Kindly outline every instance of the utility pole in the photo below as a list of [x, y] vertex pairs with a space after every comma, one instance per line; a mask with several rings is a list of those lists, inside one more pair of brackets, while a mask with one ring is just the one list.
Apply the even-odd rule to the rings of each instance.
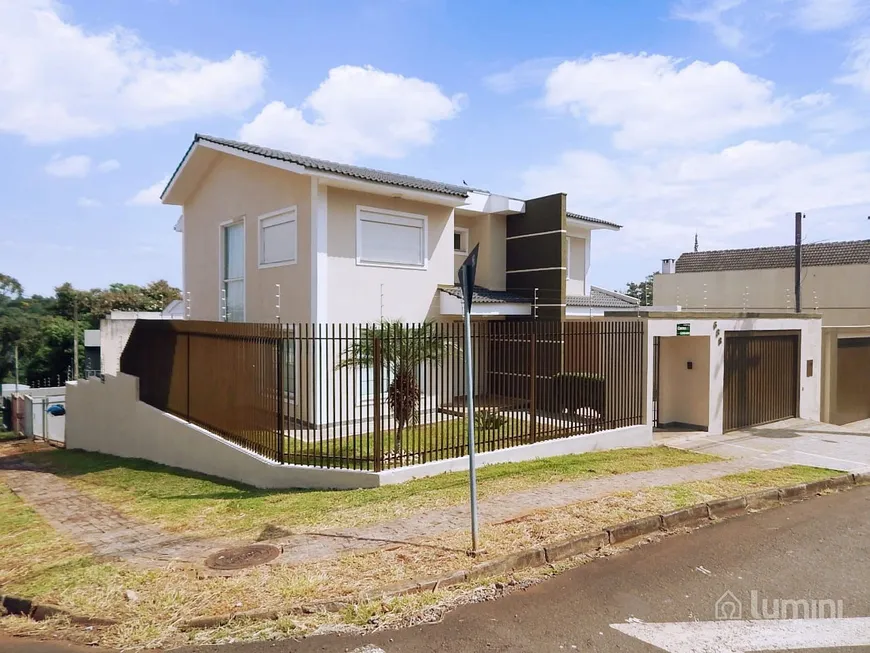
[[74, 333], [73, 370], [74, 378], [77, 382], [79, 378], [78, 344], [78, 309], [77, 305], [78, 301], [76, 296], [74, 299]]
[[14, 356], [15, 378], [15, 392], [17, 393], [19, 390], [19, 365], [18, 344], [16, 343], [14, 347]]
[[803, 214], [798, 211], [795, 215], [795, 308], [795, 313], [801, 313], [801, 292], [802, 270], [802, 224]]

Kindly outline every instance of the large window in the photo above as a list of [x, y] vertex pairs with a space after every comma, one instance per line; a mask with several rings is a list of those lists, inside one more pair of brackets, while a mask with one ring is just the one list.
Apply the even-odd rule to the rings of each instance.
[[284, 367], [283, 372], [283, 386], [285, 394], [291, 402], [295, 401], [296, 387], [296, 350], [295, 341], [291, 339], [284, 339], [283, 363]]
[[297, 214], [296, 207], [291, 207], [259, 217], [259, 267], [268, 267], [291, 264], [296, 262], [297, 250]]
[[230, 322], [243, 322], [245, 318], [245, 253], [244, 220], [221, 226], [222, 243], [222, 263], [221, 267], [222, 295], [222, 320]]
[[427, 259], [426, 251], [427, 243], [427, 216], [363, 207], [357, 208], [357, 264], [362, 265], [370, 265], [422, 269], [426, 269]]

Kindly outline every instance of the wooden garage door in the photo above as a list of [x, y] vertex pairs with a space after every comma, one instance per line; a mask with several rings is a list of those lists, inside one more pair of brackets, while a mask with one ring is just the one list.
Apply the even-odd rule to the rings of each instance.
[[733, 430], [797, 416], [798, 388], [798, 336], [789, 334], [765, 335], [748, 332], [725, 334], [724, 405], [723, 426], [725, 431]]
[[833, 416], [835, 424], [845, 424], [856, 421], [870, 418], [870, 350], [870, 338], [842, 338], [837, 341], [838, 353], [835, 414]]

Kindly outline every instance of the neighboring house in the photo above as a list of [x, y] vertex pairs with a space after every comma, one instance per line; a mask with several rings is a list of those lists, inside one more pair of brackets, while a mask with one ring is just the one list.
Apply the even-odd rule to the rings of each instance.
[[174, 300], [162, 311], [145, 312], [129, 311], [113, 311], [100, 321], [100, 328], [97, 332], [99, 339], [99, 365], [97, 370], [103, 374], [117, 375], [120, 370], [120, 358], [132, 331], [133, 327], [138, 319], [149, 320], [163, 320], [184, 319], [184, 302], [180, 300]]
[[182, 232], [184, 291], [191, 319], [260, 322], [373, 322], [384, 318], [411, 322], [460, 314], [456, 288], [456, 271], [472, 248], [479, 244], [478, 286], [472, 314], [491, 317], [534, 315], [545, 320], [600, 314], [605, 309], [635, 309], [635, 299], [589, 286], [588, 279], [592, 232], [598, 229], [619, 230], [616, 224], [568, 212], [564, 193], [525, 201], [473, 188], [331, 162], [219, 138], [197, 135], [164, 191], [162, 202], [184, 208], [176, 229]]
[[[679, 305], [686, 309], [778, 311], [793, 311], [795, 307], [794, 246], [782, 246], [683, 253], [676, 261], [664, 259], [662, 273], [654, 276], [654, 299], [657, 304]], [[807, 244], [802, 247], [802, 307], [804, 311], [817, 311], [822, 314], [824, 326], [870, 325], [870, 240], [853, 241]]]
[[[803, 312], [822, 314], [824, 336], [822, 366], [822, 384], [822, 419], [839, 425], [870, 417], [870, 277], [870, 240], [806, 244], [802, 247], [801, 302]], [[676, 260], [664, 259], [661, 273], [654, 276], [654, 296], [656, 303], [681, 305], [684, 309], [729, 310], [766, 312], [795, 310], [795, 246], [782, 246], [684, 253]]]

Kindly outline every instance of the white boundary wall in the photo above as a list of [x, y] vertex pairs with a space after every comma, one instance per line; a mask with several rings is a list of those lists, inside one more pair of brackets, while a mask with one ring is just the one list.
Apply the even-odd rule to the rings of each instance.
[[[651, 315], [648, 322], [647, 337], [647, 355], [648, 387], [652, 388], [653, 362], [653, 338], [657, 336], [666, 337], [676, 337], [677, 324], [689, 324], [690, 336], [702, 336], [710, 338], [709, 391], [708, 433], [717, 435], [723, 433], [724, 383], [724, 337], [727, 332], [740, 331], [773, 332], [800, 332], [799, 371], [799, 417], [818, 421], [820, 417], [822, 364], [822, 336], [821, 319], [817, 314], [804, 317], [790, 317], [786, 315], [745, 315], [686, 312], [682, 314]], [[647, 406], [646, 415], [652, 415], [653, 407], [652, 391], [646, 395]], [[814, 372], [812, 377], [806, 377], [807, 363], [814, 360]]]
[[[70, 449], [80, 449], [130, 458], [140, 458], [175, 467], [232, 480], [263, 488], [370, 488], [453, 471], [468, 470], [468, 457], [462, 457], [380, 472], [329, 469], [295, 465], [281, 465], [227, 441], [197, 426], [138, 401], [138, 379], [121, 373], [118, 376], [106, 375], [104, 383], [97, 379], [68, 383], [67, 388], [66, 446]], [[625, 447], [652, 445], [652, 428], [647, 424], [590, 434], [586, 434], [480, 454], [475, 458], [478, 466], [507, 462], [516, 462], [567, 454]]]

